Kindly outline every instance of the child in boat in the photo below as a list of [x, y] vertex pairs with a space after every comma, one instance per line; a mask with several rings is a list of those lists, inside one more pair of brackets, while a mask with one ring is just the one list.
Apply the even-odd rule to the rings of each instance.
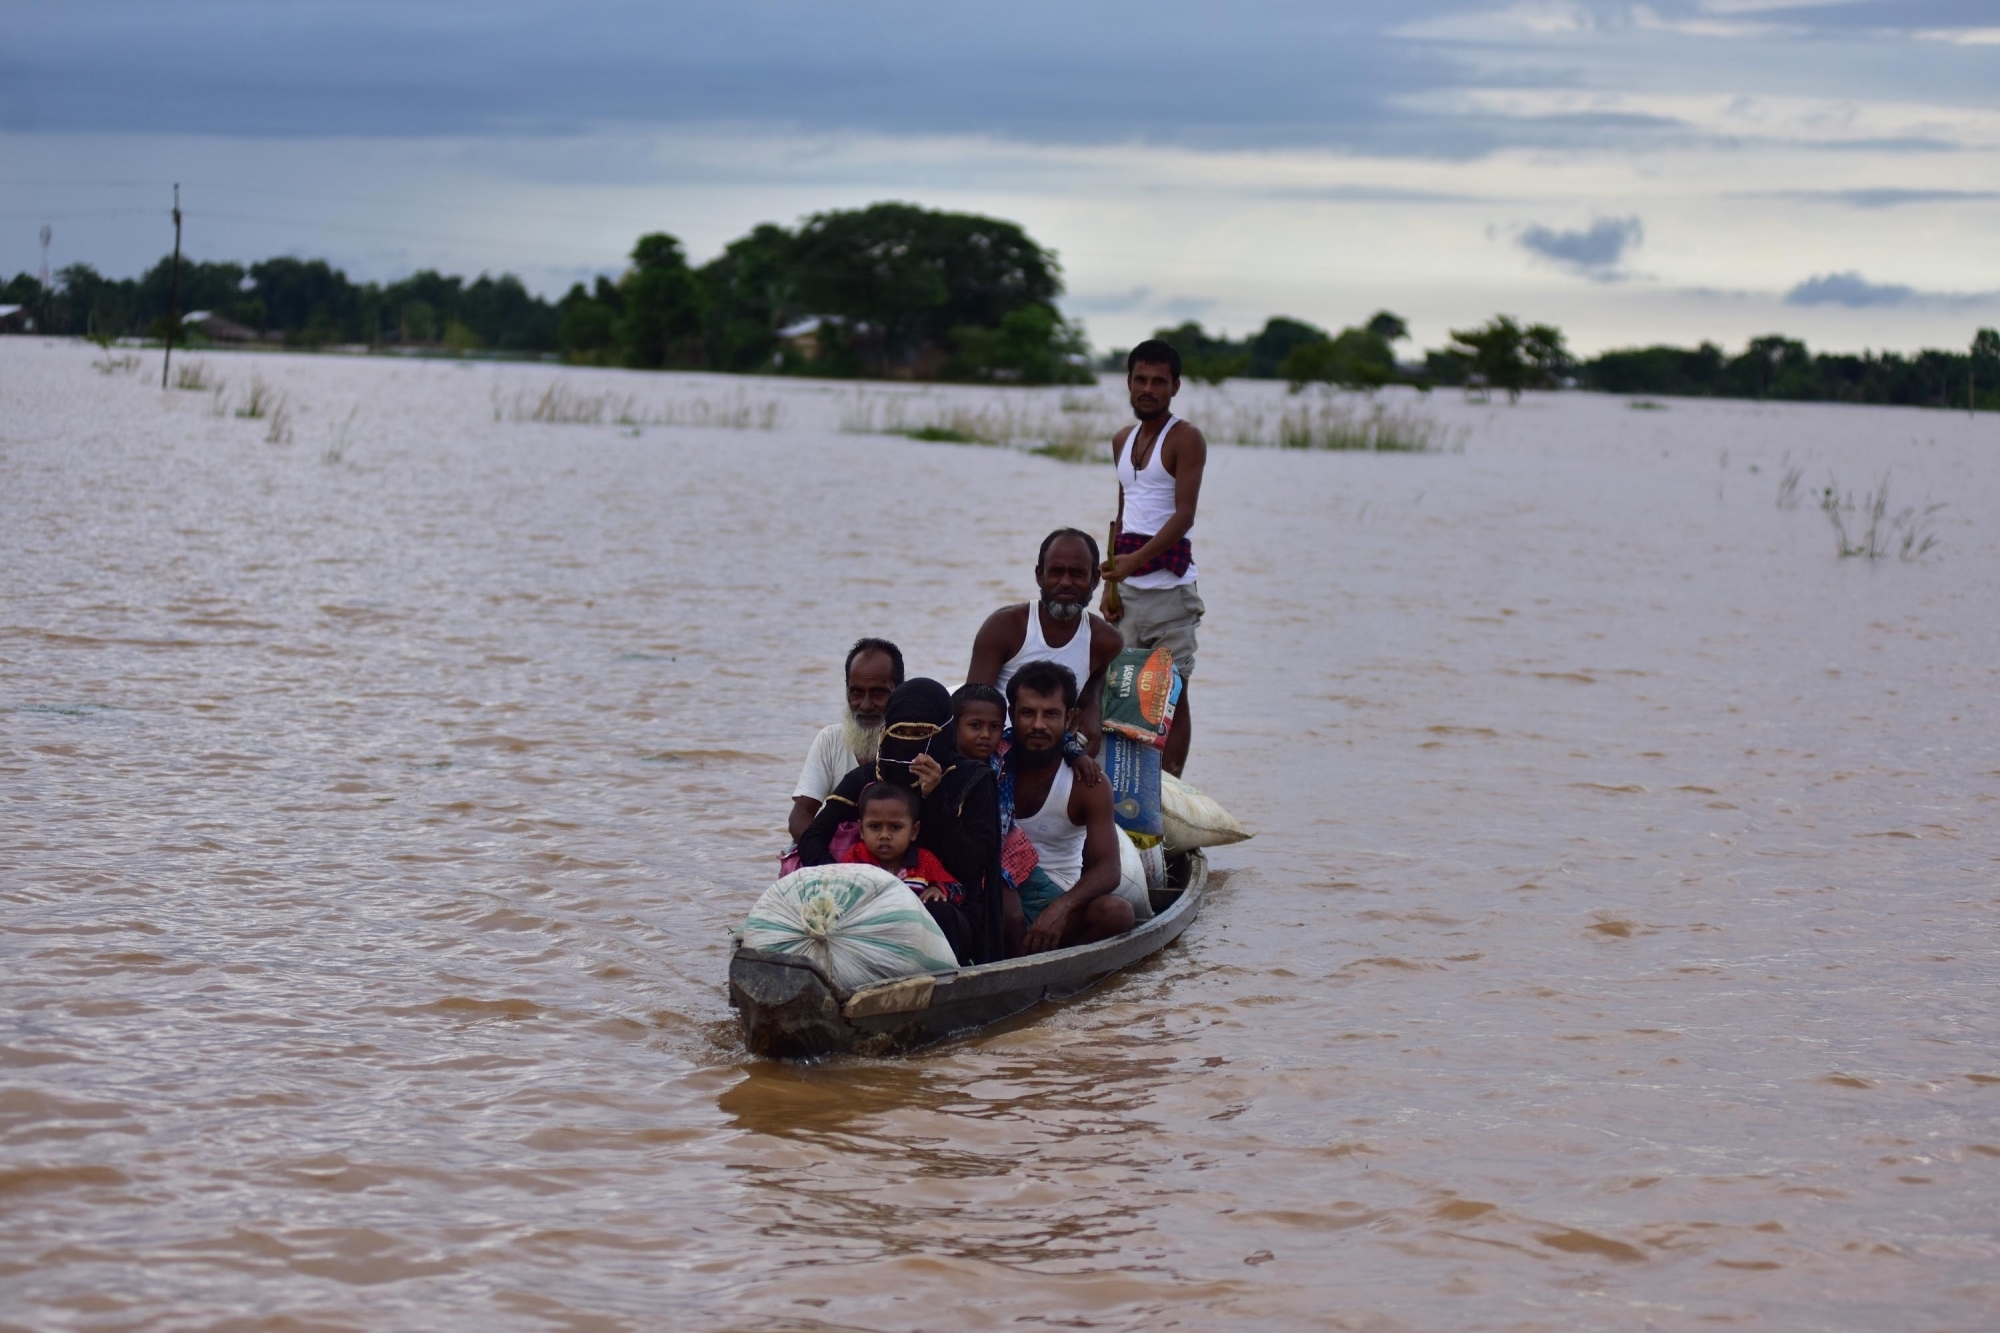
[[976, 763], [991, 765], [1006, 728], [1007, 712], [1005, 697], [995, 687], [967, 683], [952, 694], [956, 729], [956, 747], [961, 756]]
[[878, 781], [863, 788], [857, 806], [859, 839], [844, 857], [845, 862], [876, 865], [900, 876], [925, 903], [947, 902], [962, 906], [965, 892], [931, 852], [915, 845], [920, 828], [921, 799], [915, 789]]
[[959, 957], [963, 960], [974, 929], [966, 909], [966, 892], [930, 850], [915, 845], [920, 830], [921, 798], [916, 789], [878, 781], [864, 787], [856, 803], [859, 839], [843, 858], [845, 862], [879, 866], [897, 875], [916, 893]]
[[[1002, 761], [1006, 736], [1007, 708], [1005, 696], [992, 686], [969, 682], [952, 694], [957, 728], [956, 741], [960, 754], [970, 761], [988, 763], [998, 780], [1006, 777]], [[1000, 818], [1001, 827], [1000, 860], [1005, 882], [1001, 908], [1002, 928], [1010, 955], [1016, 952], [1028, 926], [1018, 890], [1038, 868], [1039, 856], [1025, 831], [1014, 825], [1010, 796], [1001, 801]]]

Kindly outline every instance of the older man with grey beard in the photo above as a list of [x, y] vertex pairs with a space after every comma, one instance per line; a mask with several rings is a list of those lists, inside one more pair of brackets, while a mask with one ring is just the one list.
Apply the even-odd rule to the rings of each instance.
[[966, 683], [989, 685], [1004, 692], [1013, 675], [1030, 662], [1047, 661], [1066, 667], [1081, 685], [1081, 702], [1077, 724], [1086, 748], [1094, 755], [1099, 745], [1102, 677], [1106, 668], [1123, 648], [1123, 637], [1107, 620], [1089, 612], [1090, 599], [1099, 581], [1099, 548], [1090, 534], [1070, 527], [1051, 532], [1042, 542], [1035, 571], [1039, 601], [1003, 607], [990, 615], [977, 633]]
[[794, 791], [794, 803], [788, 822], [790, 836], [796, 841], [811, 823], [826, 798], [853, 768], [876, 759], [888, 700], [893, 690], [904, 682], [904, 658], [896, 645], [883, 638], [862, 638], [853, 645], [847, 656], [844, 669], [848, 705], [841, 721], [824, 728], [814, 740]]

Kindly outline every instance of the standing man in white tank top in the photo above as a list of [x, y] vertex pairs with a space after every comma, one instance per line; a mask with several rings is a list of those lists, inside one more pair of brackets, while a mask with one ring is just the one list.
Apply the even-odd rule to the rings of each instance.
[[1066, 528], [1050, 533], [1041, 546], [1034, 574], [1040, 595], [1039, 601], [1002, 607], [989, 616], [976, 636], [966, 683], [990, 685], [1004, 693], [1013, 675], [1030, 662], [1050, 661], [1066, 667], [1083, 686], [1077, 726], [1088, 752], [1096, 754], [1100, 740], [1101, 689], [1103, 672], [1124, 646], [1118, 630], [1088, 609], [1099, 578], [1099, 553], [1094, 538], [1079, 529]]
[[[1120, 628], [1128, 646], [1148, 648], [1165, 645], [1185, 683], [1190, 681], [1195, 667], [1198, 625], [1204, 613], [1190, 539], [1206, 461], [1206, 441], [1199, 429], [1171, 415], [1170, 404], [1180, 387], [1181, 356], [1170, 344], [1156, 338], [1141, 343], [1128, 355], [1128, 394], [1138, 424], [1114, 438], [1114, 454], [1119, 482], [1119, 503], [1113, 552], [1101, 567], [1106, 586], [1105, 616]], [[1162, 758], [1162, 767], [1178, 776], [1184, 769], [1192, 733], [1188, 691], [1185, 687]], [[1119, 591], [1118, 605], [1109, 601], [1113, 586]]]

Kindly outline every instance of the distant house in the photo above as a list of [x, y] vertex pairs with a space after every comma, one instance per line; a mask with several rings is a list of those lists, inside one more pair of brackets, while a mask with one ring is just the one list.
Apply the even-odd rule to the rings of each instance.
[[821, 351], [821, 328], [831, 321], [821, 316], [809, 316], [778, 329], [776, 335], [780, 342], [803, 360], [808, 362], [817, 361]]
[[890, 361], [883, 352], [884, 331], [873, 323], [836, 315], [808, 315], [778, 329], [775, 334], [782, 346], [805, 363], [818, 362], [833, 345], [859, 356], [861, 363], [873, 372], [891, 378], [932, 378], [949, 358], [943, 349], [926, 347], [911, 357]]
[[33, 318], [25, 306], [17, 304], [0, 304], [0, 333], [32, 333], [34, 328]]
[[184, 316], [181, 321], [184, 328], [196, 332], [216, 343], [246, 343], [259, 341], [261, 336], [255, 331], [208, 311], [193, 311]]

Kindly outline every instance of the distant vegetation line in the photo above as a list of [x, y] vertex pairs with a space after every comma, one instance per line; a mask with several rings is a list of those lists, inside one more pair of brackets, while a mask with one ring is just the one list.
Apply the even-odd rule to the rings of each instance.
[[[1756, 338], [1734, 357], [1708, 341], [1691, 350], [1663, 345], [1609, 351], [1585, 361], [1571, 356], [1561, 330], [1546, 324], [1521, 325], [1509, 316], [1496, 316], [1479, 327], [1452, 331], [1447, 346], [1399, 361], [1394, 346], [1409, 337], [1403, 319], [1384, 310], [1364, 324], [1333, 333], [1298, 320], [1275, 316], [1256, 334], [1237, 342], [1211, 336], [1194, 322], [1158, 332], [1182, 351], [1187, 375], [1212, 384], [1234, 376], [1286, 379], [1295, 390], [1316, 382], [1363, 390], [1400, 382], [1422, 388], [1455, 386], [1518, 397], [1524, 390], [1576, 387], [1620, 394], [1822, 401], [2000, 410], [2000, 332], [1979, 329], [1965, 353], [1925, 350], [1908, 357], [1894, 352], [1862, 354], [1811, 353], [1803, 342], [1778, 335]], [[1108, 358], [1105, 366], [1122, 365], [1122, 358]]]
[[[652, 368], [1032, 384], [1085, 383], [1092, 377], [1083, 332], [1057, 310], [1064, 287], [1057, 259], [1012, 222], [897, 203], [814, 214], [795, 229], [760, 224], [699, 268], [689, 264], [679, 240], [663, 232], [640, 236], [620, 277], [576, 284], [555, 303], [534, 295], [512, 274], [468, 280], [426, 269], [392, 284], [356, 283], [324, 261], [279, 257], [251, 264], [181, 261], [178, 312], [207, 314], [176, 338], [312, 347], [340, 344], [557, 356], [574, 363]], [[1291, 317], [1273, 317], [1254, 335], [1233, 341], [1192, 323], [1158, 331], [1183, 353], [1188, 377], [1213, 384], [1238, 376], [1367, 389], [1395, 383], [1506, 392], [1571, 386], [1631, 394], [1807, 400], [2000, 409], [2000, 333], [1980, 329], [1966, 352], [1814, 354], [1800, 341], [1776, 335], [1754, 339], [1735, 356], [1714, 345], [1619, 349], [1583, 361], [1573, 357], [1559, 328], [1501, 317], [1453, 333], [1446, 347], [1398, 357], [1409, 333], [1402, 318], [1385, 311], [1337, 333]], [[25, 273], [0, 288], [0, 304], [24, 308], [12, 325], [79, 337], [165, 336], [171, 261], [164, 258], [138, 279], [108, 280], [86, 263], [65, 267], [48, 289]], [[1120, 351], [1099, 364], [1122, 370]]]

